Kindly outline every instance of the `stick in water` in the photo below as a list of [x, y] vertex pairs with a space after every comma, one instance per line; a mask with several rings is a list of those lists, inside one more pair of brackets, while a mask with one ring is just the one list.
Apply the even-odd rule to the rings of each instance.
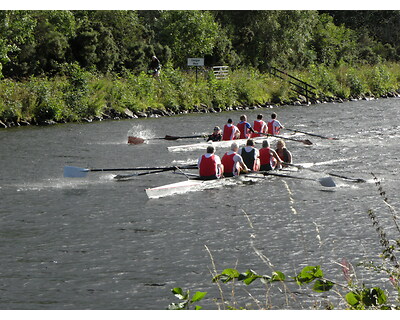
[[274, 135], [267, 133], [255, 132], [255, 133], [266, 136], [274, 137], [278, 138], [292, 141], [299, 142], [303, 143], [307, 145], [311, 145], [313, 144], [310, 140], [306, 139], [302, 140], [300, 139], [296, 139], [285, 137], [278, 135]]
[[[79, 178], [86, 177], [89, 172], [107, 172], [112, 171], [110, 172], [117, 171], [147, 171], [147, 172], [155, 170], [168, 171], [175, 170], [176, 168], [175, 166], [165, 167], [145, 167], [123, 168], [109, 168], [93, 169], [83, 168], [72, 166], [64, 166], [64, 177], [71, 178]], [[197, 169], [197, 165], [189, 165], [180, 167], [183, 169]]]
[[[269, 171], [261, 171], [257, 173], [261, 173], [265, 176], [269, 176], [267, 175], [280, 177], [291, 178], [301, 180], [318, 181], [322, 186], [327, 187], [336, 187], [336, 183], [334, 181], [331, 177], [326, 177], [318, 179], [316, 179], [301, 177], [288, 175], [276, 173]], [[255, 178], [263, 178], [265, 177], [261, 177], [250, 175], [248, 175], [248, 177]]]
[[208, 136], [206, 135], [202, 134], [204, 135], [183, 136], [176, 136], [166, 135], [165, 137], [153, 138], [146, 139], [139, 137], [132, 136], [128, 136], [128, 144], [141, 144], [145, 142], [147, 140], [172, 140], [185, 139], [204, 138]]
[[354, 178], [348, 177], [341, 175], [336, 174], [318, 170], [310, 168], [307, 168], [300, 165], [297, 165], [289, 163], [283, 163], [286, 165], [296, 167], [300, 169], [304, 169], [309, 170], [315, 172], [327, 174], [331, 176], [332, 176], [355, 182], [366, 182], [366, 180], [359, 178]]
[[287, 127], [283, 128], [289, 131], [296, 132], [297, 132], [312, 136], [318, 137], [323, 139], [334, 140], [340, 140], [337, 138], [331, 137], [327, 137], [320, 135], [306, 132], [294, 129], [286, 128]]

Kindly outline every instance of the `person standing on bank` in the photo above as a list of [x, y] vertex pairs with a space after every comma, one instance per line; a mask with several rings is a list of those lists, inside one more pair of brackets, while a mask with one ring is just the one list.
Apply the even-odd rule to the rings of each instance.
[[240, 136], [240, 132], [238, 128], [233, 123], [232, 119], [228, 119], [227, 124], [224, 125], [223, 131], [223, 135], [222, 140], [225, 141], [238, 139]]
[[251, 138], [252, 138], [263, 136], [257, 133], [257, 132], [263, 133], [267, 133], [267, 124], [262, 120], [263, 116], [264, 115], [260, 114], [257, 116], [257, 120], [255, 120], [253, 125], [253, 129], [256, 133], [252, 133]]
[[275, 118], [277, 118], [277, 114], [276, 113], [272, 113], [271, 116], [271, 120], [267, 122], [268, 134], [275, 135], [277, 135], [281, 132], [279, 131], [285, 127]]
[[237, 125], [237, 126], [240, 131], [240, 135], [239, 139], [247, 139], [250, 137], [250, 133], [254, 133], [254, 131], [250, 124], [250, 123], [247, 122], [247, 116], [245, 115], [241, 115], [240, 117], [240, 121]]
[[262, 144], [262, 148], [259, 151], [260, 167], [260, 171], [269, 171], [274, 170], [276, 166], [281, 164], [282, 161], [276, 152], [276, 151], [270, 148], [270, 144], [268, 140], [264, 140]]
[[233, 142], [231, 146], [231, 150], [225, 153], [221, 160], [224, 170], [224, 177], [230, 177], [237, 176], [242, 172], [247, 173], [249, 170], [243, 161], [243, 158], [237, 153], [239, 149], [237, 142]]
[[198, 161], [199, 175], [202, 180], [210, 180], [217, 179], [221, 178], [223, 171], [223, 166], [220, 157], [217, 155], [215, 155], [215, 148], [212, 146], [208, 146], [205, 154], [199, 157]]
[[259, 171], [260, 166], [259, 151], [259, 150], [254, 147], [254, 142], [252, 139], [248, 139], [245, 147], [244, 147], [239, 150], [239, 154], [243, 157], [243, 161], [250, 170], [255, 171]]
[[158, 79], [160, 82], [159, 75], [160, 77], [161, 64], [157, 57], [156, 56], [152, 56], [152, 59], [150, 65], [150, 69], [154, 78]]

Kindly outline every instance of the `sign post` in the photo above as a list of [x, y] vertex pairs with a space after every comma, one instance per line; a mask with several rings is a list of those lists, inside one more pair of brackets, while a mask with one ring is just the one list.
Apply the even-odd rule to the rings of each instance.
[[204, 66], [204, 58], [188, 58], [188, 66], [195, 66], [196, 68], [196, 82], [197, 84], [198, 73], [197, 75], [198, 66]]

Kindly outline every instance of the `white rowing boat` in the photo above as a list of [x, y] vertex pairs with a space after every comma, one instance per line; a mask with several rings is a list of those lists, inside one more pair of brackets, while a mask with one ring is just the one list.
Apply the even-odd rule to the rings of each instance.
[[237, 183], [238, 180], [243, 178], [243, 176], [238, 176], [240, 177], [235, 177], [222, 179], [208, 180], [198, 180], [192, 179], [175, 183], [173, 183], [153, 188], [149, 188], [145, 189], [147, 196], [151, 199], [163, 197], [178, 194], [209, 189], [225, 185], [233, 184]]
[[[208, 146], [212, 145], [217, 148], [230, 148], [232, 142], [236, 142], [240, 147], [245, 146], [248, 139], [236, 139], [238, 140], [218, 141], [213, 141], [197, 143], [184, 145], [171, 146], [167, 147], [169, 152], [185, 152], [195, 150], [206, 150]], [[256, 144], [262, 144], [262, 142], [268, 138], [271, 143], [281, 138], [273, 137], [257, 137], [253, 139]], [[300, 134], [286, 134], [280, 135], [280, 137], [289, 138], [300, 136], [305, 134], [299, 133]]]
[[[239, 182], [243, 183], [247, 183], [257, 180], [266, 178], [269, 176], [291, 178], [301, 180], [318, 181], [322, 186], [331, 188], [337, 186], [331, 177], [326, 177], [318, 179], [315, 179], [280, 173], [274, 171], [270, 171], [265, 174], [259, 172], [255, 172], [234, 177], [211, 180], [201, 180], [191, 179], [184, 181], [169, 184], [157, 187], [144, 189], [149, 199], [153, 199], [195, 191], [198, 191], [215, 188], [230, 185], [234, 185]], [[286, 168], [285, 170], [281, 170], [278, 172], [286, 172], [297, 171], [299, 168]], [[190, 176], [197, 176], [191, 174], [181, 173]]]

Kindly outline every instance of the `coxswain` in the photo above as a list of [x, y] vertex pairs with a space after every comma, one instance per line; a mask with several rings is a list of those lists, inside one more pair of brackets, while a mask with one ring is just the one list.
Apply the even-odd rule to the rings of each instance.
[[258, 132], [263, 133], [267, 133], [267, 124], [262, 120], [263, 116], [264, 115], [260, 114], [258, 116], [257, 114], [257, 119], [255, 120], [253, 126], [253, 131], [254, 129], [255, 133], [252, 133], [251, 138], [253, 138], [263, 136], [263, 135], [257, 133]]
[[260, 171], [269, 171], [274, 170], [276, 166], [281, 164], [282, 161], [276, 152], [276, 151], [270, 148], [270, 145], [268, 140], [264, 140], [262, 144], [262, 148], [259, 151], [260, 167]]
[[246, 146], [240, 149], [239, 153], [242, 157], [244, 162], [249, 169], [253, 171], [259, 171], [260, 163], [259, 154], [259, 150], [254, 147], [254, 142], [252, 139], [248, 139], [246, 143]]
[[242, 156], [237, 153], [239, 149], [237, 142], [233, 142], [231, 146], [231, 150], [225, 153], [221, 160], [224, 170], [224, 174], [223, 172], [224, 177], [231, 177], [239, 175], [242, 172], [247, 173], [249, 170], [244, 162]]
[[254, 133], [254, 131], [250, 124], [250, 123], [247, 122], [247, 116], [245, 115], [241, 115], [240, 117], [240, 121], [237, 125], [237, 126], [240, 131], [240, 135], [239, 139], [247, 139], [250, 137], [250, 133]]
[[223, 172], [223, 168], [220, 157], [217, 155], [215, 155], [215, 148], [212, 146], [208, 146], [205, 154], [199, 157], [198, 161], [199, 175], [202, 180], [208, 180], [217, 179], [221, 178]]
[[230, 140], [234, 140], [239, 138], [240, 136], [240, 132], [238, 128], [233, 123], [232, 119], [228, 119], [227, 124], [224, 125], [223, 132], [222, 140], [226, 141]]
[[221, 141], [222, 137], [221, 130], [217, 125], [214, 129], [212, 134], [208, 136], [207, 142], [210, 141]]
[[275, 135], [277, 135], [281, 132], [279, 131], [285, 127], [275, 118], [277, 118], [277, 114], [276, 113], [272, 113], [271, 116], [271, 120], [267, 122], [268, 134]]
[[[285, 141], [281, 139], [277, 141], [276, 148], [275, 150], [282, 162], [291, 164], [292, 162], [292, 155], [291, 153], [286, 147]], [[283, 167], [287, 167], [288, 166], [282, 163], [282, 165], [277, 167], [279, 167], [279, 168]]]

